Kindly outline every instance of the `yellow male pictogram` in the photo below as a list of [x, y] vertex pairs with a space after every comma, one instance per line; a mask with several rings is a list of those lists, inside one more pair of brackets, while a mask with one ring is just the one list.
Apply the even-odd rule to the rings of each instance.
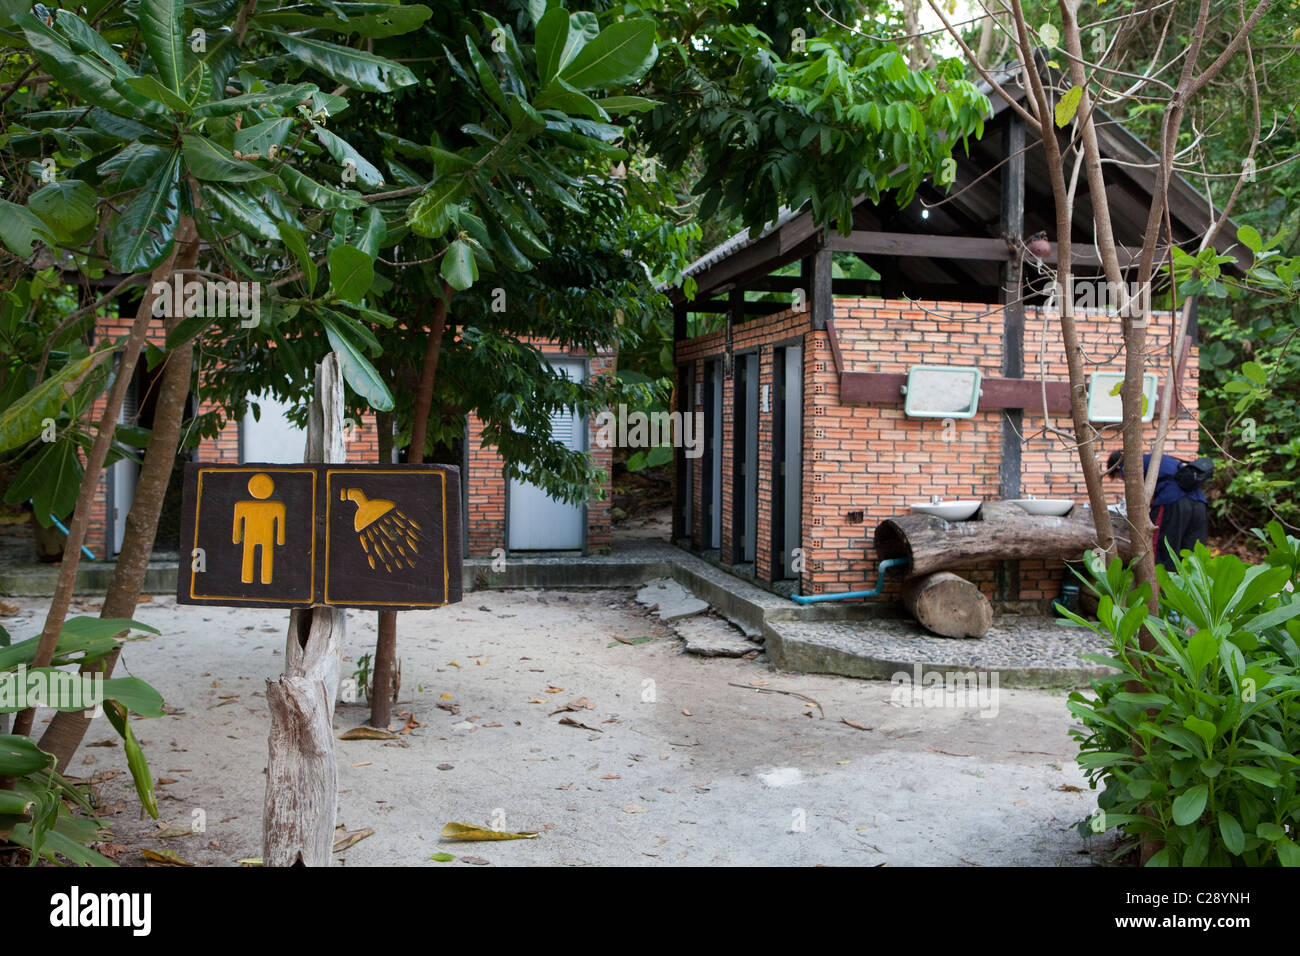
[[241, 578], [242, 583], [254, 583], [254, 551], [261, 548], [260, 584], [272, 583], [274, 545], [285, 545], [285, 503], [265, 500], [274, 492], [274, 481], [266, 473], [257, 473], [248, 481], [248, 490], [255, 500], [240, 501], [235, 504], [232, 543], [243, 544]]

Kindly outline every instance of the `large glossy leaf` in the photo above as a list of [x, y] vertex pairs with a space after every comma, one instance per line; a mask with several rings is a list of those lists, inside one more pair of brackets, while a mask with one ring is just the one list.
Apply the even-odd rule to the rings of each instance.
[[116, 218], [109, 230], [108, 243], [111, 264], [117, 272], [124, 274], [152, 269], [170, 253], [179, 216], [179, 187], [180, 151], [174, 148], [159, 168], [156, 177], [145, 185]]
[[138, 188], [153, 179], [159, 169], [169, 157], [171, 150], [165, 147], [134, 142], [98, 166], [98, 170], [102, 175], [115, 178], [113, 184], [113, 191], [124, 191]]
[[293, 166], [286, 164], [279, 167], [278, 172], [279, 177], [289, 195], [312, 207], [327, 210], [349, 210], [359, 208], [365, 204], [363, 200], [356, 196], [349, 195], [331, 187], [320, 183], [300, 172]]
[[408, 216], [412, 229], [418, 234], [430, 237], [436, 237], [443, 234], [451, 223], [450, 208], [460, 197], [465, 187], [465, 180], [459, 176], [449, 175], [437, 180], [418, 196], [408, 209]]
[[[370, 38], [382, 38], [404, 34], [418, 27], [432, 15], [428, 7], [416, 4], [359, 3], [339, 3], [322, 12], [319, 7], [304, 4], [272, 10], [257, 15], [257, 24], [292, 31], [325, 28], [336, 34], [357, 34]], [[346, 13], [346, 21], [336, 14], [336, 10]]]
[[234, 137], [234, 149], [241, 154], [269, 157], [271, 148], [283, 146], [297, 120], [289, 117], [279, 117], [236, 130]]
[[338, 327], [335, 320], [322, 312], [320, 318], [332, 347], [339, 359], [341, 371], [347, 384], [376, 411], [390, 411], [394, 406], [392, 395], [375, 368]]
[[69, 362], [52, 375], [0, 412], [0, 452], [5, 452], [25, 444], [41, 434], [46, 419], [54, 419], [67, 401], [73, 395], [92, 369], [112, 353], [108, 350], [100, 350], [80, 360]]
[[[187, 62], [187, 73], [184, 79], [186, 94], [192, 102], [209, 98], [213, 91], [224, 91], [229, 77], [239, 59], [239, 48], [234, 32], [228, 27], [223, 26], [218, 29], [208, 29], [205, 43], [206, 50], [196, 53], [192, 52]], [[204, 90], [198, 90], [202, 79]]]
[[115, 81], [114, 86], [121, 91], [131, 90], [171, 111], [186, 114], [190, 112], [190, 106], [186, 100], [152, 75], [131, 77]]
[[45, 185], [28, 198], [28, 207], [41, 218], [56, 237], [69, 238], [96, 221], [96, 209], [97, 195], [91, 187], [79, 180], [63, 180]]
[[373, 259], [359, 249], [346, 245], [339, 245], [329, 251], [328, 258], [331, 292], [338, 298], [349, 303], [360, 303], [369, 289], [374, 279]]
[[463, 291], [471, 287], [478, 277], [478, 268], [471, 245], [463, 239], [452, 242], [444, 254], [440, 267], [440, 274], [456, 290]]
[[184, 0], [141, 0], [138, 10], [138, 21], [145, 45], [162, 82], [174, 93], [180, 95], [184, 93], [183, 77], [184, 71]]
[[204, 183], [201, 188], [201, 194], [219, 216], [224, 225], [255, 240], [264, 241], [274, 241], [280, 237], [275, 219], [244, 189], [237, 187], [231, 188], [213, 183]]
[[278, 110], [308, 101], [319, 88], [313, 83], [300, 83], [298, 84], [279, 84], [263, 91], [238, 95], [204, 104], [194, 109], [194, 114], [201, 117], [229, 115], [257, 107], [268, 106]]
[[390, 92], [415, 83], [416, 79], [413, 73], [405, 66], [375, 55], [313, 38], [293, 36], [274, 30], [263, 30], [271, 36], [292, 56], [340, 83], [368, 92]]
[[322, 126], [314, 126], [313, 132], [317, 139], [333, 159], [345, 169], [350, 165], [353, 169], [356, 180], [368, 187], [375, 188], [384, 185], [383, 174], [347, 142]]
[[657, 55], [655, 23], [648, 19], [628, 19], [611, 24], [583, 47], [559, 75], [577, 90], [602, 88], [625, 83], [638, 79], [652, 66]]
[[50, 74], [61, 88], [86, 101], [128, 117], [143, 118], [153, 109], [146, 100], [131, 92], [125, 94], [113, 88], [113, 81], [134, 76], [117, 52], [75, 14], [61, 9], [56, 17], [60, 28], [72, 37], [85, 52], [76, 52], [68, 39], [28, 12], [14, 18], [14, 22], [22, 29], [33, 51], [40, 59], [42, 69]]
[[44, 223], [25, 206], [19, 205], [0, 199], [0, 240], [9, 251], [24, 258], [32, 255], [33, 245], [39, 238], [38, 233], [44, 229]]
[[205, 137], [188, 133], [182, 137], [185, 164], [188, 171], [201, 180], [220, 182], [247, 182], [255, 180], [270, 178], [273, 174], [251, 163], [237, 159], [229, 151]]
[[116, 701], [124, 706], [130, 711], [145, 717], [163, 717], [163, 699], [157, 690], [143, 680], [133, 677], [107, 679], [103, 681], [103, 691], [106, 699]]

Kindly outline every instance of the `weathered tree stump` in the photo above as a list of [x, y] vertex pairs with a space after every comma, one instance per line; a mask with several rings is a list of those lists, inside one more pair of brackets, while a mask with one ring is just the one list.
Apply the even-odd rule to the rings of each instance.
[[992, 610], [990, 602], [975, 584], [947, 570], [905, 578], [902, 587], [902, 601], [910, 613], [928, 630], [941, 636], [959, 638], [984, 636], [992, 623]]
[[[267, 699], [271, 720], [264, 819], [264, 866], [330, 866], [337, 808], [337, 761], [333, 744], [333, 719], [346, 619], [345, 609], [320, 606], [291, 612], [286, 647], [286, 672], [277, 680], [267, 680]], [[345, 460], [343, 386], [336, 356], [330, 354], [317, 368], [314, 400], [309, 411], [306, 462], [341, 462]]]
[[[925, 514], [902, 515], [884, 520], [876, 528], [873, 538], [877, 559], [904, 558], [910, 562], [906, 573], [911, 576], [986, 561], [1041, 558], [1077, 561], [1084, 552], [1098, 546], [1091, 510], [1079, 506], [1067, 517], [1034, 516], [1007, 502], [991, 502], [983, 505], [974, 520], [951, 522]], [[1132, 553], [1126, 525], [1117, 520], [1115, 529], [1116, 543], [1121, 556], [1126, 558]]]

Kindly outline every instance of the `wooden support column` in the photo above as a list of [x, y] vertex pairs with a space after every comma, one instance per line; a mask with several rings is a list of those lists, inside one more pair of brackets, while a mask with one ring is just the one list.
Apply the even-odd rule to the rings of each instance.
[[834, 310], [832, 281], [833, 277], [833, 253], [829, 245], [824, 245], [804, 261], [803, 265], [812, 314], [812, 329], [816, 331], [824, 330], [828, 319], [833, 318]]
[[[1018, 250], [1024, 231], [1025, 178], [1024, 125], [1013, 115], [1008, 123], [1005, 136], [1005, 163], [1002, 176], [1001, 232], [1012, 246], [1012, 255], [1003, 263], [1001, 300], [1004, 305], [1004, 321], [1002, 351], [1002, 375], [1007, 378], [1022, 378], [1024, 374], [1024, 348], [1025, 310], [1023, 300], [1023, 259]], [[1022, 497], [1022, 436], [1024, 429], [1024, 413], [1022, 408], [1007, 408], [1002, 411], [1001, 453], [999, 471], [999, 491], [1003, 500]], [[995, 591], [1000, 600], [1019, 599], [1019, 563], [1005, 560], [999, 567]]]
[[[285, 673], [277, 680], [267, 680], [266, 696], [271, 719], [264, 817], [264, 866], [330, 866], [337, 809], [337, 760], [333, 745], [333, 719], [346, 620], [346, 609], [317, 606], [291, 612], [286, 646]], [[317, 366], [314, 398], [309, 411], [305, 458], [306, 462], [345, 462], [343, 383], [336, 356], [331, 354]]]

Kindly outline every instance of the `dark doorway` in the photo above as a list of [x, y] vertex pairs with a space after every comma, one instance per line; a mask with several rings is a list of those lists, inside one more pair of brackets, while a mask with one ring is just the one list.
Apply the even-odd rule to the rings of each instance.
[[733, 493], [734, 508], [733, 525], [733, 564], [753, 565], [756, 555], [758, 449], [758, 425], [759, 363], [757, 353], [737, 355], [735, 361]]
[[799, 575], [794, 566], [794, 550], [800, 547], [801, 535], [802, 447], [802, 345], [792, 345], [776, 349], [774, 355], [774, 388], [773, 417], [774, 429], [772, 561], [774, 579], [797, 579]]

